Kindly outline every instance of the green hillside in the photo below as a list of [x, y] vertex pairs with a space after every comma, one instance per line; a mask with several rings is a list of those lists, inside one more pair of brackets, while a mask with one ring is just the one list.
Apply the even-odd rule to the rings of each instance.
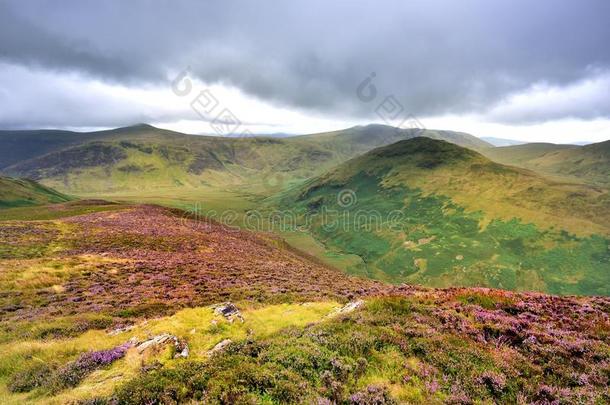
[[34, 181], [26, 179], [17, 179], [0, 176], [0, 208], [7, 208], [56, 203], [68, 201], [69, 197], [47, 187], [41, 185]]
[[606, 191], [583, 185], [553, 182], [530, 172], [494, 163], [476, 152], [445, 142], [424, 138], [417, 138], [376, 149], [281, 195], [273, 204], [297, 211], [301, 225], [329, 249], [362, 257], [362, 263], [346, 266], [347, 271], [397, 283], [404, 282], [436, 286], [487, 286], [518, 290], [537, 290], [563, 294], [610, 294], [610, 256], [608, 236], [610, 232], [610, 197]]
[[606, 187], [610, 186], [610, 141], [583, 146], [546, 144], [529, 144], [488, 149], [484, 151], [485, 155], [495, 161], [506, 164], [514, 165], [530, 169], [543, 174]]
[[[46, 133], [23, 132], [25, 145], [18, 145], [18, 134], [0, 134], [0, 150], [6, 145], [29, 151], [11, 159], [0, 156], [0, 168], [6, 174], [32, 178], [65, 192], [89, 196], [105, 195], [118, 196], [136, 193], [163, 196], [176, 192], [184, 195], [190, 192], [199, 196], [202, 192], [218, 190], [239, 190], [244, 192], [269, 195], [294, 181], [306, 179], [319, 174], [351, 158], [378, 146], [413, 137], [417, 132], [378, 125], [359, 127], [329, 133], [278, 139], [269, 137], [234, 138], [188, 135], [143, 125], [84, 134], [79, 142], [73, 133]], [[485, 147], [485, 143], [470, 135], [446, 131], [425, 131], [426, 135], [468, 146]]]
[[[143, 125], [85, 134], [78, 142], [69, 134], [65, 141], [33, 147], [29, 157], [3, 168], [4, 173], [32, 178], [60, 191], [85, 197], [154, 202], [188, 208], [196, 201], [206, 210], [234, 210], [242, 228], [252, 209], [273, 210], [279, 208], [297, 213], [300, 221], [308, 221], [308, 232], [283, 232], [292, 244], [350, 272], [393, 282], [410, 282], [433, 286], [479, 285], [521, 290], [534, 289], [556, 293], [609, 294], [608, 236], [610, 232], [610, 196], [606, 188], [543, 177], [529, 170], [496, 164], [476, 151], [501, 151], [470, 135], [448, 131], [398, 129], [378, 124], [325, 133], [284, 138], [259, 137], [233, 138], [187, 135]], [[605, 158], [599, 145], [572, 147], [543, 144], [513, 147], [520, 163], [553, 153], [587, 152], [591, 162]], [[358, 205], [343, 207], [337, 203], [337, 194], [343, 190], [355, 191]], [[326, 227], [320, 216], [322, 207], [327, 207], [339, 226]], [[372, 230], [368, 211], [372, 211], [374, 226], [383, 221], [381, 228]], [[345, 219], [337, 214], [347, 212], [353, 217]], [[387, 146], [375, 148], [399, 140]]]

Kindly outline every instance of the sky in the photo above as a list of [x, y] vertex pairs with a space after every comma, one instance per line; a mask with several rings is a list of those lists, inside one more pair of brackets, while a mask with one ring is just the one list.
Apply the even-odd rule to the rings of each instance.
[[610, 0], [445, 0], [307, 1], [105, 0], [22, 1], [0, 0], [0, 129], [61, 128], [83, 131], [124, 126], [142, 122], [187, 133], [230, 134], [314, 133], [373, 123], [443, 129], [462, 131], [481, 137], [497, 137], [527, 141], [564, 143], [581, 141], [598, 142], [610, 138]]

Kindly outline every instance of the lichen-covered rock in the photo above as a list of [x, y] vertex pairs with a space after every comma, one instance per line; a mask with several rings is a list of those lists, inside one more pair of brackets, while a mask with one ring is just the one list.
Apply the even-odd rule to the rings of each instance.
[[181, 339], [176, 336], [166, 333], [164, 333], [153, 337], [144, 341], [139, 343], [136, 347], [139, 354], [141, 354], [148, 349], [152, 347], [159, 346], [168, 343], [173, 343], [176, 351], [174, 358], [187, 358], [189, 355], [189, 350], [188, 345], [185, 340]]
[[220, 342], [214, 346], [211, 350], [207, 352], [207, 355], [210, 356], [223, 352], [226, 348], [228, 346], [232, 343], [232, 339], [225, 339]]

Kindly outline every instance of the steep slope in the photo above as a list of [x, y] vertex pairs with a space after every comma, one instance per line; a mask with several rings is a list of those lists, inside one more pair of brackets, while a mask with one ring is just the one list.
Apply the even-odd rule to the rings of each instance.
[[345, 163], [325, 174], [281, 195], [276, 203], [286, 210], [295, 209], [302, 223], [319, 240], [331, 249], [360, 256], [363, 264], [349, 266], [348, 271], [394, 282], [413, 282], [431, 286], [478, 285], [521, 290], [539, 290], [557, 293], [610, 294], [610, 255], [607, 238], [610, 233], [610, 197], [607, 191], [583, 185], [553, 182], [530, 172], [494, 163], [476, 152], [446, 142], [423, 138], [415, 138], [377, 149]]
[[545, 144], [530, 144], [490, 149], [483, 152], [490, 158], [501, 163], [514, 165], [526, 168], [545, 174], [576, 181], [580, 181], [595, 185], [606, 187], [610, 186], [610, 141], [582, 146]]
[[176, 403], [273, 404], [518, 403], [608, 403], [609, 350], [608, 297], [561, 297], [483, 289], [454, 288], [443, 290], [391, 285], [355, 278], [312, 262], [271, 236], [239, 231], [214, 222], [199, 222], [179, 212], [152, 206], [115, 206], [112, 211], [77, 215], [72, 212], [48, 221], [0, 221], [0, 292], [0, 402], [4, 404], [157, 404]]
[[7, 208], [56, 203], [68, 201], [69, 197], [54, 190], [41, 185], [34, 181], [26, 179], [17, 179], [0, 176], [0, 208]]
[[98, 136], [96, 133], [80, 133], [68, 131], [52, 130], [0, 130], [0, 170], [22, 161], [34, 158], [41, 155], [59, 150], [91, 140]]
[[[378, 125], [359, 127], [331, 133], [277, 139], [261, 137], [243, 138], [230, 138], [187, 135], [143, 125], [84, 134], [79, 144], [73, 133], [66, 134], [64, 140], [59, 133], [37, 139], [34, 133], [24, 133], [24, 141], [27, 145], [28, 155], [18, 154], [22, 159], [17, 162], [12, 158], [0, 163], [0, 169], [7, 174], [32, 178], [63, 191], [79, 194], [114, 194], [149, 191], [164, 194], [173, 189], [216, 189], [239, 188], [252, 192], [268, 194], [291, 182], [317, 175], [346, 160], [380, 145], [415, 136], [416, 132]], [[470, 135], [445, 131], [425, 131], [426, 136], [442, 139], [473, 147], [486, 147], [485, 143]], [[18, 137], [14, 134], [9, 137], [0, 137], [0, 147], [13, 145]], [[47, 138], [54, 138], [52, 143], [47, 142]]]
[[75, 193], [112, 193], [124, 191], [156, 191], [162, 195], [172, 189], [222, 188], [243, 185], [264, 190], [277, 186], [278, 179], [285, 180], [308, 177], [341, 161], [332, 151], [325, 150], [314, 143], [288, 142], [282, 139], [264, 138], [229, 138], [187, 135], [145, 126], [139, 126], [97, 134], [94, 140], [35, 157], [4, 168], [5, 173], [31, 177], [52, 186]]

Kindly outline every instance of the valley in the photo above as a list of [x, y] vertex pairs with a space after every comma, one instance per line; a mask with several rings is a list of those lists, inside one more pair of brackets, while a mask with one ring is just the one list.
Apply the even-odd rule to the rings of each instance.
[[[357, 127], [342, 131], [286, 138], [218, 138], [180, 134], [141, 125], [82, 136], [80, 142], [71, 134], [29, 132], [27, 154], [1, 162], [2, 174], [29, 178], [2, 177], [0, 222], [0, 403], [100, 404], [182, 403], [192, 401], [211, 403], [421, 403], [450, 403], [539, 401], [602, 402], [607, 399], [610, 262], [610, 195], [602, 182], [525, 168], [538, 151], [508, 165], [488, 159], [496, 149], [465, 134], [439, 131], [398, 130], [382, 126]], [[0, 132], [0, 145], [14, 145], [16, 136]], [[235, 308], [237, 315], [224, 315], [217, 308]]]
[[[101, 198], [117, 202], [156, 204], [185, 210], [199, 219], [209, 217], [235, 228], [273, 233], [326, 264], [357, 275], [395, 283], [414, 283], [431, 287], [479, 286], [560, 294], [609, 295], [610, 195], [602, 182], [589, 181], [593, 177], [567, 179], [527, 164], [550, 152], [580, 150], [604, 160], [605, 144], [594, 154], [596, 145], [570, 147], [532, 144], [496, 148], [470, 135], [448, 131], [398, 129], [377, 124], [327, 133], [281, 138], [225, 138], [187, 135], [142, 125], [88, 134], [76, 145], [73, 134], [48, 133], [43, 137], [25, 134], [30, 148], [23, 161], [4, 164], [3, 173], [35, 179], [62, 192], [88, 199]], [[486, 156], [499, 156], [512, 149], [512, 167], [489, 160]], [[353, 193], [354, 205], [340, 206], [339, 193]], [[0, 133], [0, 142], [14, 142], [14, 134]], [[324, 210], [334, 213], [329, 218], [321, 219]]]
[[[121, 403], [128, 404], [203, 401], [209, 403], [309, 403], [329, 398], [336, 402], [379, 401], [394, 403], [431, 403], [483, 401], [513, 402], [522, 397], [532, 401], [603, 401], [607, 398], [608, 320], [609, 299], [601, 297], [563, 297], [477, 288], [432, 289], [406, 285], [398, 286], [347, 275], [316, 261], [272, 235], [240, 230], [211, 221], [193, 218], [186, 212], [157, 206], [112, 204], [104, 201], [80, 201], [47, 206], [55, 215], [46, 219], [0, 220], [0, 235], [4, 243], [0, 251], [0, 402], [7, 404], [33, 403], [58, 404]], [[34, 219], [41, 207], [31, 208], [26, 208]]]
[[610, 405], [610, 1], [511, 0], [355, 1], [162, 1], [0, 0], [0, 405]]

